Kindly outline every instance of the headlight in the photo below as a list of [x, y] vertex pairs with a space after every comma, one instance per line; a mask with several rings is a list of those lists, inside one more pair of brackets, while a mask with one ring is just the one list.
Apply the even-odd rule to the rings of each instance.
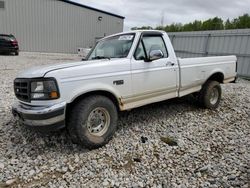
[[31, 84], [31, 100], [49, 100], [58, 99], [59, 97], [59, 92], [56, 81], [54, 79], [50, 79], [46, 80], [41, 79], [41, 80], [32, 81]]

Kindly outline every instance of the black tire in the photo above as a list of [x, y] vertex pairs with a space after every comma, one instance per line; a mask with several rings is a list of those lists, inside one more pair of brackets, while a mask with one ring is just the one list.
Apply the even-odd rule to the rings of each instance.
[[19, 52], [18, 51], [14, 52], [16, 57], [17, 56], [19, 55]]
[[209, 80], [202, 88], [198, 95], [198, 100], [201, 106], [202, 106], [209, 109], [216, 109], [219, 105], [221, 98], [222, 91], [221, 88], [220, 83], [216, 81], [213, 81]]
[[[102, 96], [97, 95], [93, 96], [87, 97], [80, 101], [76, 104], [74, 106], [69, 113], [67, 124], [67, 128], [73, 142], [75, 142], [87, 148], [92, 149], [98, 148], [103, 146], [109, 142], [114, 134], [116, 130], [117, 126], [117, 122], [118, 116], [117, 109], [113, 102], [109, 98]], [[95, 134], [100, 134], [91, 132], [89, 127], [90, 123], [87, 122], [88, 118], [93, 117], [89, 114], [95, 113], [95, 109], [103, 109], [107, 114], [110, 118], [108, 123], [109, 125], [105, 132], [101, 135], [92, 135]], [[100, 122], [97, 123], [100, 124]]]

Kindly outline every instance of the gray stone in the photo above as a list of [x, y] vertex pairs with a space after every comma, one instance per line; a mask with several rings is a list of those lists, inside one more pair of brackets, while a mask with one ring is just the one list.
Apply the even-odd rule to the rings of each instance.
[[144, 184], [142, 182], [138, 182], [139, 187], [144, 187]]
[[18, 180], [14, 178], [14, 179], [7, 180], [6, 183], [7, 186], [11, 186]]
[[29, 173], [30, 176], [32, 176], [36, 173], [35, 170], [30, 170]]
[[4, 169], [5, 166], [4, 163], [0, 163], [0, 169]]
[[105, 187], [109, 185], [109, 183], [106, 179], [103, 183], [103, 187], [104, 185]]
[[228, 176], [228, 180], [235, 180], [237, 176], [233, 174]]

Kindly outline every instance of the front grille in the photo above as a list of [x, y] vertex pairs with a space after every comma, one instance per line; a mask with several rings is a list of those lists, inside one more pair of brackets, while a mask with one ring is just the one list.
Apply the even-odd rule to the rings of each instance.
[[29, 102], [30, 100], [30, 88], [29, 84], [30, 85], [28, 80], [26, 79], [15, 79], [14, 84], [14, 91], [17, 98], [22, 101]]

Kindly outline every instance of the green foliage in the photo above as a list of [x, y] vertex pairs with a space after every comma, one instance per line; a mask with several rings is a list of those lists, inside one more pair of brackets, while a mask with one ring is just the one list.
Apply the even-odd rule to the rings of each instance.
[[234, 24], [228, 19], [227, 19], [225, 23], [225, 29], [235, 29], [236, 28]]
[[241, 16], [240, 16], [237, 18], [232, 20], [231, 22], [229, 21], [231, 23], [230, 27], [231, 25], [232, 29], [239, 29], [250, 28], [250, 18], [249, 14], [245, 14]]
[[[184, 24], [178, 23], [173, 23], [169, 25], [163, 26], [159, 26], [154, 29], [158, 30], [164, 30], [168, 32], [173, 32], [192, 31], [197, 31], [212, 30], [235, 29], [239, 29], [250, 28], [250, 16], [249, 14], [245, 14], [241, 16], [232, 20], [228, 19], [224, 22], [221, 18], [216, 17], [203, 21], [196, 20], [193, 22], [188, 23], [183, 25]], [[141, 27], [134, 27], [130, 29], [132, 30], [148, 30], [153, 29], [151, 26], [143, 26]]]
[[224, 24], [222, 19], [217, 17], [216, 17], [212, 19], [209, 19], [203, 22], [202, 25], [202, 30], [223, 30], [224, 28]]

